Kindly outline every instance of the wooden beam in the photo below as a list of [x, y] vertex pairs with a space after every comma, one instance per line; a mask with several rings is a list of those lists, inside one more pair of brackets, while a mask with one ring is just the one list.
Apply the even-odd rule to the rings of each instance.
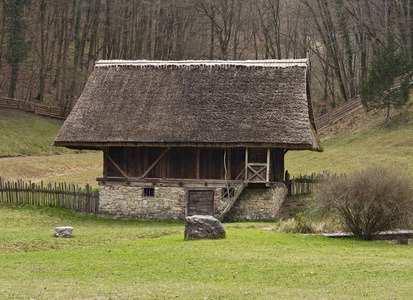
[[265, 169], [266, 171], [267, 165], [265, 164], [260, 164], [256, 163], [255, 166], [256, 167], [262, 167], [259, 169], [254, 169], [251, 164], [248, 165], [249, 171], [250, 169], [253, 173], [252, 176], [251, 176], [245, 181], [249, 181], [254, 182], [251, 180], [257, 177], [258, 177], [264, 182], [266, 182], [266, 179], [262, 176], [261, 175], [261, 171], [262, 173]]
[[268, 148], [267, 151], [267, 162], [266, 177], [266, 181], [269, 182], [270, 180], [270, 148]]
[[[160, 186], [181, 187], [186, 187], [203, 189], [214, 188], [225, 188], [229, 185], [230, 188], [233, 188], [243, 183], [243, 180], [229, 180], [227, 183], [225, 180], [217, 179], [194, 179], [172, 178], [165, 179], [157, 178], [147, 178], [139, 179], [136, 177], [130, 177], [128, 185], [131, 186], [158, 187]], [[97, 178], [98, 181], [103, 182], [103, 181], [108, 185], [119, 185], [126, 184], [127, 180], [123, 177], [112, 177], [108, 178]]]
[[109, 148], [105, 147], [101, 150], [103, 150], [103, 177], [106, 178], [107, 176], [107, 162], [106, 157], [108, 150], [108, 149]]
[[148, 175], [149, 173], [159, 162], [170, 149], [170, 147], [167, 147], [162, 153], [148, 168], [139, 178], [140, 179], [141, 179]]
[[109, 160], [118, 170], [128, 181], [129, 179], [129, 178], [126, 174], [119, 166], [110, 156], [107, 150], [105, 153], [106, 156]]

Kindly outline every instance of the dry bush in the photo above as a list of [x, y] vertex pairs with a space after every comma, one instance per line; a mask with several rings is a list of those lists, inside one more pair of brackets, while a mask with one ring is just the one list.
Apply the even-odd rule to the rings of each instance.
[[323, 231], [324, 225], [316, 225], [300, 213], [298, 213], [295, 218], [291, 218], [284, 220], [280, 220], [278, 231], [284, 233], [300, 233], [304, 234], [311, 233], [320, 233]]
[[348, 177], [342, 177], [328, 181], [320, 185], [317, 191], [317, 205], [320, 213], [337, 216], [342, 224], [344, 230], [351, 232], [355, 237], [367, 240], [373, 239], [376, 235], [382, 231], [411, 228], [413, 215], [413, 180], [406, 175], [392, 168], [376, 167], [371, 167], [364, 170], [356, 172]]

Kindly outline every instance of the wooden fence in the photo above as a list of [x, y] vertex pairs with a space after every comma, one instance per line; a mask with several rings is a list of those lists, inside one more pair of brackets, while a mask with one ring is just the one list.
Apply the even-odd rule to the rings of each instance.
[[35, 114], [54, 118], [61, 119], [66, 119], [67, 115], [66, 112], [59, 108], [56, 108], [49, 106], [37, 103], [26, 101], [10, 98], [4, 97], [0, 97], [0, 107], [5, 108], [22, 110], [23, 111], [35, 113]]
[[88, 185], [84, 188], [71, 184], [61, 183], [49, 184], [45, 186], [43, 184], [27, 183], [22, 181], [12, 182], [6, 182], [0, 178], [0, 203], [20, 204], [24, 204], [36, 206], [51, 206], [65, 208], [75, 211], [97, 214], [98, 212], [99, 198], [99, 191], [92, 191], [92, 188]]
[[310, 175], [301, 175], [297, 177], [290, 178], [290, 177], [287, 171], [286, 176], [286, 183], [288, 190], [288, 196], [293, 197], [306, 194], [310, 194], [314, 192], [315, 185], [320, 182], [326, 180], [345, 176], [345, 174], [330, 174], [327, 170], [322, 173], [313, 173]]
[[347, 102], [338, 108], [328, 113], [327, 113], [316, 119], [316, 122], [317, 130], [320, 131], [326, 128], [334, 123], [338, 121], [342, 118], [356, 111], [357, 111], [363, 107], [359, 98], [357, 97]]

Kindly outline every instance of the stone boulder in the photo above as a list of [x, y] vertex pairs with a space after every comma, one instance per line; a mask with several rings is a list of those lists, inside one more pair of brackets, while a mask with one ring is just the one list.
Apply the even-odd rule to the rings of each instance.
[[54, 231], [54, 236], [57, 237], [68, 238], [72, 237], [73, 229], [73, 227], [56, 227]]
[[220, 221], [215, 218], [211, 216], [203, 215], [195, 215], [191, 216], [185, 218], [185, 240], [202, 239], [214, 239], [225, 238], [226, 232], [223, 226]]

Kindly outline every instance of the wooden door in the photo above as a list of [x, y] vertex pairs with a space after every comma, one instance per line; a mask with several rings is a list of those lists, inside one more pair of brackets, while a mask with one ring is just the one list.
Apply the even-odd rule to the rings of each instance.
[[188, 190], [188, 197], [187, 216], [196, 215], [207, 215], [214, 216], [214, 190]]

